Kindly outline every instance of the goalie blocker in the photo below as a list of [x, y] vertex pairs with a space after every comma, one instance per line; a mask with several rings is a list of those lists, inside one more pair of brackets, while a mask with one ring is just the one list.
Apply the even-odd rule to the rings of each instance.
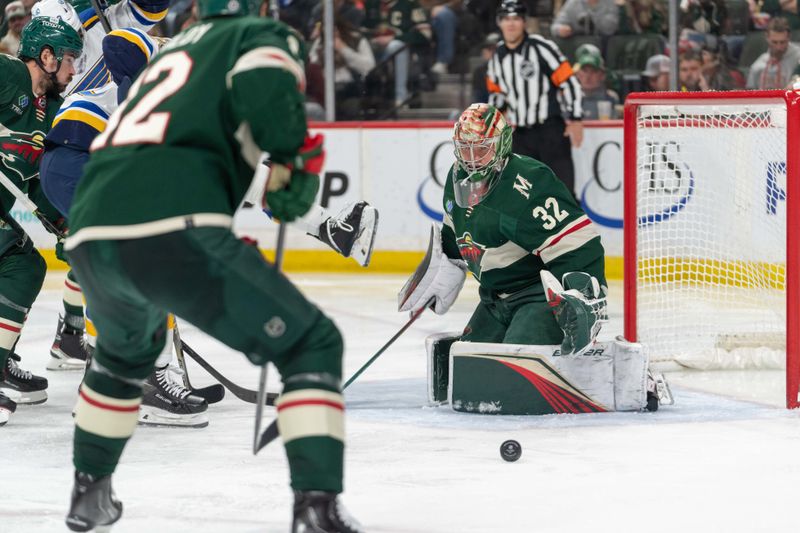
[[428, 386], [429, 402], [448, 403], [456, 411], [486, 414], [523, 415], [656, 410], [659, 404], [672, 404], [673, 400], [667, 384], [662, 375], [654, 376], [648, 369], [648, 362], [640, 344], [627, 342], [619, 338], [614, 341], [596, 343], [581, 355], [563, 355], [560, 346], [544, 346], [458, 342], [458, 334], [436, 334], [425, 339], [428, 356]]

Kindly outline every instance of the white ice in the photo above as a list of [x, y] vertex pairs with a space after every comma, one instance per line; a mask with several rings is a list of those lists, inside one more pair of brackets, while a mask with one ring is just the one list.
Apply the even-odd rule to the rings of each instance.
[[[677, 403], [658, 412], [515, 417], [469, 415], [426, 405], [424, 338], [431, 333], [462, 329], [477, 300], [475, 283], [468, 283], [452, 311], [441, 317], [427, 311], [347, 392], [346, 506], [368, 531], [404, 533], [507, 532], [781, 532], [798, 530], [794, 489], [800, 479], [800, 422], [798, 413], [779, 408], [783, 392], [780, 373], [710, 373], [675, 375], [672, 384]], [[139, 428], [126, 449], [114, 479], [117, 495], [125, 503], [124, 515], [113, 532], [287, 532], [291, 513], [288, 471], [280, 442], [273, 443], [255, 458], [251, 453], [254, 408], [229, 394], [223, 402], [209, 407], [210, 426], [199, 430]], [[71, 484], [72, 409], [80, 374], [44, 371], [60, 305], [60, 279], [51, 277], [30, 315], [19, 348], [25, 367], [50, 378], [49, 400], [41, 406], [20, 407], [7, 426], [0, 428], [0, 533], [63, 532]], [[291, 275], [305, 293], [338, 323], [346, 339], [345, 376], [350, 375], [408, 320], [396, 311], [396, 293], [405, 277], [375, 275], [355, 276]], [[184, 339], [232, 379], [255, 389], [258, 371], [242, 357], [187, 325], [182, 330]], [[606, 339], [622, 332], [620, 286], [612, 286], [612, 320], [602, 334]], [[500, 443], [513, 437], [524, 448], [520, 461], [506, 464], [499, 455]], [[199, 367], [189, 366], [195, 386], [214, 382]], [[270, 381], [274, 390], [277, 380], [273, 369]], [[270, 407], [267, 422], [275, 415]]]

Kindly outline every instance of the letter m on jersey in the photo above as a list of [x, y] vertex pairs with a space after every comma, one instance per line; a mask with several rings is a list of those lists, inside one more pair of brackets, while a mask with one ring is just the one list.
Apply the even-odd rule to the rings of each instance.
[[521, 176], [522, 175], [517, 174], [513, 188], [515, 190], [521, 194], [525, 199], [529, 199], [529, 194], [532, 188], [532, 184], [527, 180]]

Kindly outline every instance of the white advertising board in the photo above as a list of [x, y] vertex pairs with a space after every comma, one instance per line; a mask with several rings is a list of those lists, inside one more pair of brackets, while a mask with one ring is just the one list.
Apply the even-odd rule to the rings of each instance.
[[[448, 170], [454, 159], [451, 142], [452, 126], [446, 123], [366, 123], [313, 129], [324, 134], [327, 156], [318, 201], [333, 212], [337, 212], [350, 202], [365, 199], [380, 209], [380, 221], [375, 250], [421, 251], [426, 247], [431, 221], [441, 221], [442, 213], [441, 202], [442, 186]], [[587, 124], [584, 145], [573, 152], [576, 168], [576, 189], [589, 215], [598, 223], [608, 256], [620, 256], [622, 252], [622, 127], [616, 123], [609, 125]], [[262, 248], [273, 248], [278, 227], [257, 209], [240, 210], [235, 219], [237, 233], [257, 238]], [[54, 240], [31, 215], [16, 205], [12, 213], [29, 233], [40, 248], [53, 248]], [[325, 249], [324, 245], [298, 231], [289, 231], [286, 245], [291, 249]]]

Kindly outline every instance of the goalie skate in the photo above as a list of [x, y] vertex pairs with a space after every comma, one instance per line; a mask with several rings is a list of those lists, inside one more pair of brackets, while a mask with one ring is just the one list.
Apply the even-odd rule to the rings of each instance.
[[47, 370], [58, 371], [82, 370], [86, 367], [86, 363], [90, 356], [91, 346], [86, 342], [83, 331], [79, 330], [72, 332], [67, 332], [65, 328], [65, 322], [63, 316], [59, 315], [58, 325], [56, 335], [52, 346], [50, 352], [51, 357], [46, 366]]
[[46, 378], [34, 375], [29, 371], [21, 369], [18, 364], [20, 358], [17, 354], [12, 352], [9, 356], [3, 369], [2, 376], [2, 381], [0, 381], [0, 389], [5, 389], [16, 391], [20, 396], [16, 403], [32, 405], [43, 403], [47, 400], [47, 392], [48, 382]]
[[191, 394], [191, 390], [184, 387], [182, 383], [173, 380], [169, 367], [164, 367], [153, 372], [143, 384], [144, 392], [139, 412], [139, 425], [170, 427], [191, 427], [196, 428], [208, 426], [208, 419], [206, 413], [208, 403], [203, 399]]
[[373, 207], [362, 201], [357, 203], [351, 204], [344, 209], [335, 217], [331, 217], [321, 224], [319, 231], [319, 239], [345, 257], [351, 257], [360, 265], [364, 267], [368, 266], [372, 254], [378, 222], [378, 211]]
[[76, 472], [72, 494], [70, 510], [66, 518], [66, 525], [71, 531], [82, 532], [109, 532], [111, 525], [121, 519], [123, 504], [117, 500], [111, 484], [111, 475], [99, 478], [80, 472]]

